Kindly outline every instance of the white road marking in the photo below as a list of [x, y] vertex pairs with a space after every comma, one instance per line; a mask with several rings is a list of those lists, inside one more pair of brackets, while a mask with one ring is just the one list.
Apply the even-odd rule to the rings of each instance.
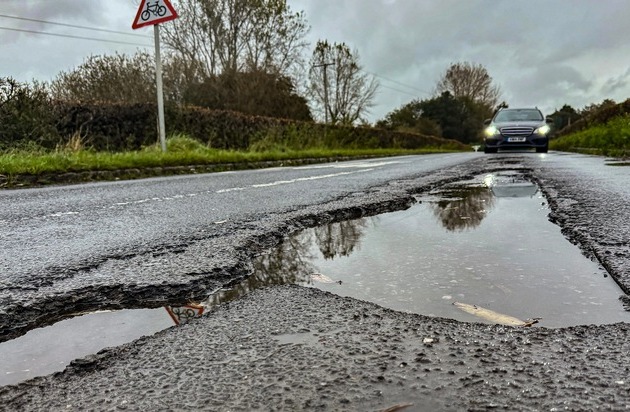
[[240, 191], [245, 190], [251, 188], [263, 188], [295, 183], [298, 182], [325, 179], [346, 175], [366, 172], [374, 170], [373, 168], [369, 169], [365, 169], [356, 171], [348, 172], [342, 172], [331, 174], [317, 176], [305, 177], [288, 180], [284, 180], [267, 183], [259, 184], [255, 184], [250, 186], [244, 187], [237, 187], [217, 190], [216, 193], [224, 193], [234, 191]]
[[392, 164], [397, 164], [408, 163], [408, 161], [403, 161], [394, 160], [390, 161], [372, 162], [374, 163], [367, 162], [355, 163], [345, 164], [347, 163], [339, 164], [334, 164], [305, 166], [295, 167], [295, 170], [321, 169], [328, 168], [370, 168], [384, 166]]
[[[125, 202], [118, 202], [111, 205], [103, 207], [103, 209], [113, 209], [120, 208], [131, 205], [137, 205], [150, 202], [161, 202], [171, 200], [177, 200], [209, 193], [214, 193], [219, 194], [237, 191], [242, 191], [250, 189], [256, 189], [272, 187], [300, 182], [328, 179], [360, 173], [369, 172], [375, 170], [375, 168], [391, 164], [404, 163], [400, 161], [383, 161], [385, 162], [367, 163], [361, 163], [337, 165], [314, 166], [295, 168], [303, 170], [308, 169], [339, 168], [359, 168], [360, 170], [341, 172], [315, 176], [297, 178], [288, 180], [283, 180], [266, 183], [255, 184], [243, 187], [237, 187], [193, 193], [174, 195], [170, 197], [155, 197], [136, 200]], [[39, 217], [41, 219], [54, 218], [80, 214], [82, 212], [74, 211], [68, 212], [57, 212]], [[38, 219], [30, 216], [19, 220], [27, 220]], [[0, 224], [6, 224], [6, 221], [0, 221]], [[223, 221], [216, 223], [225, 223]]]

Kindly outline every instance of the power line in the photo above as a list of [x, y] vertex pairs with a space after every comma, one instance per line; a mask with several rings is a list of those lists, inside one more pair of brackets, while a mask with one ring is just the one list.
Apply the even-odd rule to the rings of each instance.
[[15, 16], [0, 14], [0, 17], [10, 19], [25, 21], [34, 22], [67, 27], [76, 28], [87, 30], [118, 34], [146, 38], [151, 38], [151, 36], [133, 33], [111, 30], [91, 27], [85, 26], [54, 22], [23, 17]]
[[[431, 93], [425, 91], [409, 85], [380, 75], [378, 74], [362, 70], [366, 73], [371, 75], [382, 79], [402, 86], [419, 92], [425, 95], [431, 95]], [[417, 98], [419, 97], [417, 93], [414, 93], [396, 88], [380, 84], [379, 87], [391, 90], [396, 92]]]
[[418, 96], [419, 95], [415, 94], [398, 89], [387, 86], [385, 86], [381, 84], [380, 87], [382, 87], [388, 89], [404, 94], [417, 98]]
[[60, 37], [78, 39], [94, 41], [113, 43], [119, 44], [132, 45], [144, 47], [153, 47], [152, 45], [112, 40], [97, 38], [78, 36], [69, 35], [38, 31], [22, 29], [12, 28], [0, 26], [0, 29], [12, 31], [22, 32], [29, 33], [46, 35]]
[[[150, 36], [106, 29], [55, 22], [10, 15], [0, 14], [0, 18], [4, 18], [25, 21], [68, 27], [101, 32], [125, 35], [148, 39]], [[13, 31], [62, 37], [104, 42], [120, 44], [133, 45], [145, 47], [151, 47], [153, 46], [136, 43], [78, 36], [58, 34], [54, 33], [22, 29], [4, 27], [0, 27], [0, 29]], [[366, 70], [361, 70], [366, 73], [390, 82], [397, 84], [406, 88], [415, 90], [426, 95], [431, 95], [431, 93], [417, 88], [413, 86], [406, 84]], [[417, 97], [416, 95], [399, 89], [381, 85], [381, 87], [412, 96]], [[313, 66], [316, 67], [324, 66], [324, 70], [328, 64]]]
[[[422, 90], [410, 85], [391, 79], [378, 74], [363, 70], [366, 73], [371, 75], [382, 79], [399, 85], [407, 88], [415, 90], [423, 94], [427, 95], [431, 95], [432, 93]], [[389, 88], [393, 90], [408, 94], [411, 94], [400, 90], [391, 88], [390, 87], [382, 86], [388, 88]]]

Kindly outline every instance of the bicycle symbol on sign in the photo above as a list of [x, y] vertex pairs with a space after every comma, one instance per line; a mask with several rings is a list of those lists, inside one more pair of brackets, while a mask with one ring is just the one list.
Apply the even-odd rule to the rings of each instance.
[[146, 8], [141, 14], [141, 20], [146, 21], [150, 19], [151, 15], [161, 17], [165, 15], [167, 11], [167, 9], [164, 5], [160, 5], [159, 0], [158, 0], [153, 4], [148, 0], [146, 4]]

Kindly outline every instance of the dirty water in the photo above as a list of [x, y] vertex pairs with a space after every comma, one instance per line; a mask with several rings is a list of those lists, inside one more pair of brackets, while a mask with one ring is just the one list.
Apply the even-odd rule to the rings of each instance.
[[478, 176], [470, 181], [449, 184], [417, 197], [418, 203], [409, 209], [356, 220], [333, 223], [303, 231], [286, 238], [282, 245], [259, 257], [254, 263], [254, 274], [231, 288], [212, 293], [206, 301], [191, 305], [152, 309], [99, 312], [69, 319], [48, 327], [34, 330], [19, 338], [0, 344], [0, 385], [12, 384], [34, 377], [62, 370], [74, 359], [154, 333], [198, 316], [209, 307], [238, 298], [255, 289], [271, 285], [299, 284], [374, 303], [396, 310], [472, 322], [495, 323], [496, 318], [474, 316], [480, 312], [521, 320], [527, 324], [552, 328], [588, 324], [605, 324], [630, 321], [630, 313], [619, 300], [623, 293], [618, 286], [598, 264], [588, 259], [561, 234], [559, 227], [549, 222], [546, 201], [537, 186], [515, 171]]

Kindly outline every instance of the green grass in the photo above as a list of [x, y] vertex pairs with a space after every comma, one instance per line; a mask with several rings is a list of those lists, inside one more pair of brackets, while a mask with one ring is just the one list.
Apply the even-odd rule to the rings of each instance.
[[242, 152], [211, 149], [193, 139], [183, 136], [175, 136], [167, 139], [167, 152], [162, 152], [159, 145], [151, 146], [139, 151], [115, 153], [105, 152], [96, 152], [79, 148], [58, 150], [50, 152], [40, 151], [11, 151], [0, 155], [0, 175], [9, 176], [26, 174], [33, 175], [89, 171], [102, 171], [138, 168], [204, 165], [234, 163], [245, 163], [269, 161], [280, 161], [292, 159], [331, 158], [369, 156], [385, 156], [447, 152], [451, 150], [429, 147], [415, 150], [393, 149], [334, 149], [316, 148], [304, 150], [293, 150], [281, 148], [275, 150]]
[[557, 150], [593, 154], [625, 158], [630, 157], [630, 115], [617, 117], [604, 124], [596, 125], [584, 130], [556, 139], [550, 141], [550, 149]]

